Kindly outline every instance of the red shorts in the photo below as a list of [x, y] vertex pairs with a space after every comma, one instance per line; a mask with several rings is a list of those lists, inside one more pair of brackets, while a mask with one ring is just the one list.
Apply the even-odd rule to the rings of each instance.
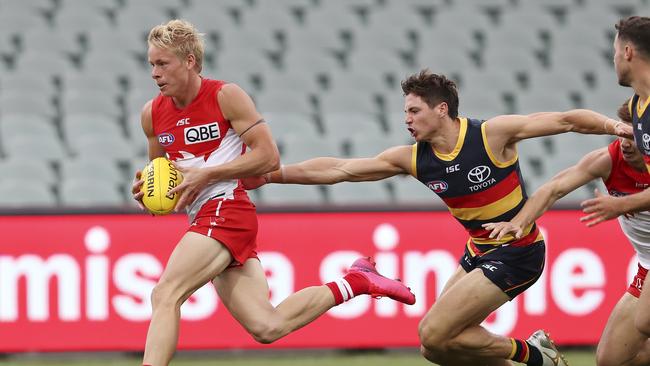
[[231, 266], [242, 265], [248, 258], [257, 258], [257, 248], [256, 237], [258, 229], [258, 225], [255, 206], [249, 199], [245, 191], [235, 191], [234, 198], [218, 198], [212, 199], [203, 204], [188, 230], [213, 238], [225, 246], [233, 256], [234, 260]]
[[649, 270], [644, 268], [638, 263], [638, 271], [627, 290], [627, 292], [634, 296], [634, 297], [639, 298], [643, 287], [644, 281]]

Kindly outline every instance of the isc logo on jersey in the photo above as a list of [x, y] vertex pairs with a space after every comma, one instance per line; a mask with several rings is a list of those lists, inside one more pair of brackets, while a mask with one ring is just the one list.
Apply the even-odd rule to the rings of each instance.
[[444, 181], [438, 180], [436, 181], [432, 181], [427, 183], [428, 188], [435, 192], [436, 193], [441, 193], [445, 192], [448, 188], [448, 184]]
[[196, 126], [188, 127], [184, 129], [185, 144], [195, 144], [215, 140], [220, 138], [220, 133], [219, 126], [217, 122], [213, 122], [208, 124]]

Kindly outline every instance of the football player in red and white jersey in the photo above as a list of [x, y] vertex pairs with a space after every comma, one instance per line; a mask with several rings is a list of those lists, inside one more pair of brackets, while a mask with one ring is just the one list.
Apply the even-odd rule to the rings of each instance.
[[[276, 307], [269, 302], [269, 290], [264, 271], [257, 257], [256, 248], [257, 220], [255, 208], [240, 184], [239, 178], [262, 175], [279, 167], [279, 154], [269, 129], [248, 95], [237, 85], [201, 77], [203, 46], [202, 37], [189, 22], [174, 20], [150, 30], [148, 56], [152, 69], [152, 76], [161, 93], [143, 107], [141, 117], [142, 127], [148, 140], [149, 158], [168, 156], [184, 175], [184, 182], [168, 193], [180, 195], [176, 210], [186, 208], [191, 225], [173, 251], [162, 275], [151, 296], [153, 311], [145, 348], [143, 365], [164, 366], [169, 363], [176, 348], [181, 305], [200, 287], [211, 281], [225, 306], [250, 334], [260, 343], [269, 343], [309, 323], [332, 307], [361, 294], [367, 294], [377, 297], [385, 296], [409, 304], [415, 303], [415, 297], [401, 282], [386, 278], [377, 273], [373, 262], [367, 258], [361, 258], [354, 262], [345, 276], [336, 281], [304, 289], [292, 295]], [[132, 191], [135, 200], [141, 202], [141, 172], [137, 172]]]
[[[650, 176], [646, 170], [643, 156], [632, 139], [619, 138], [606, 147], [601, 148], [586, 155], [575, 165], [559, 173], [550, 181], [543, 185], [531, 196], [522, 209], [510, 222], [491, 223], [483, 225], [487, 230], [491, 230], [491, 237], [501, 238], [507, 235], [521, 236], [524, 227], [538, 218], [557, 200], [574, 190], [597, 178], [602, 179], [611, 196], [621, 197], [640, 192], [650, 186]], [[635, 316], [640, 308], [650, 306], [640, 297], [643, 290], [643, 284], [650, 265], [650, 212], [646, 211], [631, 215], [619, 217], [620, 226], [637, 252], [638, 264], [638, 271], [632, 282], [611, 313], [598, 345], [597, 366], [634, 365], [646, 365], [650, 363], [650, 339], [635, 327]], [[632, 123], [627, 101], [619, 108], [618, 115], [621, 120]]]

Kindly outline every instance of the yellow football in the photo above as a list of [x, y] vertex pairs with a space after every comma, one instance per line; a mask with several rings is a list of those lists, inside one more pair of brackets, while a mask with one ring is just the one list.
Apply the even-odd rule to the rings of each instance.
[[172, 162], [162, 156], [154, 159], [147, 164], [142, 172], [142, 179], [144, 182], [140, 190], [144, 194], [142, 201], [145, 207], [152, 213], [156, 215], [164, 215], [170, 213], [174, 208], [178, 200], [179, 194], [168, 195], [168, 191], [182, 183], [183, 178], [181, 172], [176, 169]]

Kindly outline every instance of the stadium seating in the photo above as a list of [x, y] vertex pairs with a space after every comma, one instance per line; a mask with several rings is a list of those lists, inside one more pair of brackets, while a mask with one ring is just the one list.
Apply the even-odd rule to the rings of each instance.
[[[404, 102], [399, 83], [404, 77], [425, 67], [458, 81], [461, 116], [486, 119], [502, 113], [526, 113], [584, 107], [614, 116], [619, 105], [632, 94], [630, 89], [618, 87], [611, 60], [615, 22], [621, 17], [650, 10], [649, 0], [548, 0], [537, 2], [521, 0], [119, 0], [0, 0], [0, 164], [28, 181], [40, 169], [43, 173], [41, 183], [22, 187], [5, 180], [1, 184], [16, 195], [5, 194], [0, 207], [91, 205], [130, 205], [129, 192], [134, 169], [141, 169], [147, 159], [146, 142], [140, 126], [141, 107], [158, 93], [146, 58], [146, 36], [151, 27], [178, 16], [195, 23], [207, 40], [203, 75], [235, 82], [248, 91], [271, 126], [286, 164], [318, 156], [373, 156], [389, 146], [413, 143], [404, 126]], [[270, 186], [250, 194], [263, 205], [378, 204], [418, 204], [439, 205], [427, 188], [412, 179], [395, 178], [385, 182], [324, 187]], [[518, 150], [529, 192], [589, 151], [608, 144], [608, 138], [564, 135], [523, 142]], [[82, 175], [94, 165], [105, 167], [84, 198], [71, 193], [89, 183]], [[591, 194], [587, 188], [563, 200], [572, 204]]]

